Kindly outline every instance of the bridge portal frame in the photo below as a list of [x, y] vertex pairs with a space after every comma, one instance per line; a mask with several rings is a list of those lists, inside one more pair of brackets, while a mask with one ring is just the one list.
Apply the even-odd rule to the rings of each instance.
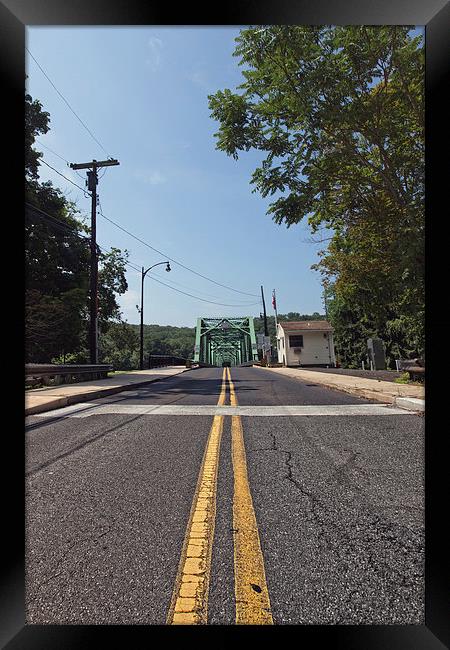
[[249, 316], [239, 317], [198, 317], [197, 322], [196, 335], [194, 351], [194, 363], [204, 363], [220, 367], [225, 361], [234, 366], [258, 360], [257, 345], [253, 317]]

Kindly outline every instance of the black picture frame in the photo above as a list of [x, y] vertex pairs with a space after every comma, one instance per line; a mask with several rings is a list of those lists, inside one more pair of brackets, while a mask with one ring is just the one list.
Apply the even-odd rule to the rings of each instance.
[[448, 166], [442, 153], [448, 150], [447, 106], [443, 99], [449, 76], [450, 5], [446, 0], [278, 0], [274, 2], [247, 0], [221, 5], [219, 20], [211, 6], [192, 5], [176, 6], [141, 0], [71, 0], [3, 0], [0, 4], [0, 64], [3, 82], [4, 135], [9, 135], [10, 143], [3, 155], [3, 209], [6, 249], [20, 250], [23, 239], [22, 225], [24, 149], [23, 145], [25, 48], [25, 27], [37, 25], [166, 25], [329, 24], [388, 24], [425, 25], [426, 31], [426, 204], [427, 306], [426, 310], [427, 356], [425, 463], [426, 508], [425, 626], [276, 626], [262, 629], [229, 627], [183, 628], [180, 640], [180, 628], [135, 626], [25, 626], [24, 511], [23, 368], [23, 320], [24, 311], [20, 281], [20, 255], [15, 254], [13, 267], [5, 263], [3, 278], [8, 289], [5, 305], [14, 307], [3, 316], [9, 321], [11, 343], [7, 345], [4, 370], [14, 379], [8, 385], [7, 405], [14, 413], [4, 431], [4, 465], [12, 470], [4, 478], [4, 544], [0, 602], [1, 611], [0, 644], [9, 650], [93, 648], [107, 642], [114, 647], [142, 647], [143, 641], [137, 641], [136, 634], [146, 636], [146, 645], [157, 643], [157, 636], [189, 643], [196, 637], [213, 634], [226, 644], [235, 639], [257, 643], [286, 632], [293, 633], [290, 642], [350, 650], [390, 649], [438, 650], [449, 646], [448, 583], [447, 541], [445, 530], [446, 513], [441, 495], [448, 494], [448, 458], [441, 448], [447, 438], [444, 409], [446, 392], [448, 318], [445, 314], [446, 293], [439, 292], [439, 281], [446, 278], [448, 219], [445, 213]]

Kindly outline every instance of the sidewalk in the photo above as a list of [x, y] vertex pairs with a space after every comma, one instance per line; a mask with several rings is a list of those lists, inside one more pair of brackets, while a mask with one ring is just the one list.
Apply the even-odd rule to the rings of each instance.
[[292, 377], [298, 380], [321, 385], [346, 392], [359, 397], [396, 405], [398, 407], [421, 412], [425, 410], [425, 387], [397, 383], [348, 375], [340, 375], [324, 372], [319, 372], [298, 368], [276, 368], [264, 367], [260, 369], [278, 373], [285, 376]]
[[169, 377], [178, 375], [191, 369], [184, 366], [171, 366], [164, 368], [158, 368], [122, 373], [105, 379], [75, 383], [37, 389], [30, 389], [25, 392], [25, 416], [47, 411], [116, 393], [132, 388], [137, 387]]

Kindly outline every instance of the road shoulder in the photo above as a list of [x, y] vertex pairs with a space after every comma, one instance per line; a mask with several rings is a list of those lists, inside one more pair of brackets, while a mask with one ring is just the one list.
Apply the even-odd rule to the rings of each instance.
[[186, 372], [189, 368], [174, 366], [167, 368], [162, 368], [124, 373], [106, 379], [59, 386], [26, 391], [25, 398], [25, 416], [32, 415], [99, 398], [141, 386]]
[[310, 371], [302, 368], [278, 368], [255, 366], [255, 367], [301, 381], [313, 382], [329, 388], [338, 390], [361, 397], [395, 405], [402, 408], [422, 413], [425, 409], [425, 397], [424, 388], [420, 386], [412, 386], [390, 382], [347, 375], [335, 375], [330, 373]]

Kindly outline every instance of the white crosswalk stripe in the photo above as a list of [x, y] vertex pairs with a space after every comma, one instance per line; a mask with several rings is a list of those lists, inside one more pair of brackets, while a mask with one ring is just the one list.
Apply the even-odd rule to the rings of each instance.
[[[333, 416], [390, 415], [411, 415], [410, 411], [394, 407], [388, 404], [322, 405], [256, 406], [228, 406], [206, 405], [158, 405], [126, 404], [115, 403], [105, 404], [85, 403], [76, 410], [75, 405], [59, 409], [51, 413], [53, 417], [85, 418], [97, 415], [107, 415], [111, 414], [122, 415], [164, 415], [168, 416], [195, 415], [204, 416], [227, 415], [235, 415], [257, 417], [311, 416]], [[49, 417], [48, 412], [34, 415], [34, 417]]]

